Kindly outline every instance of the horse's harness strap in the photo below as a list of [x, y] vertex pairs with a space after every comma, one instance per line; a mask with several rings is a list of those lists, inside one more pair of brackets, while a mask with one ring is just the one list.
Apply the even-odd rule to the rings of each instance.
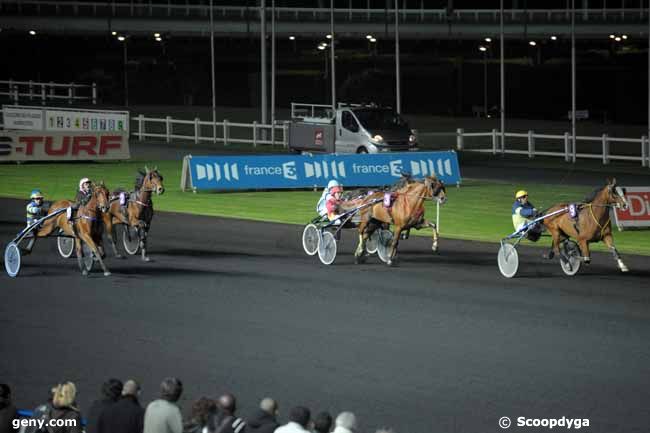
[[[601, 230], [600, 236], [602, 239], [605, 229], [610, 225], [611, 221], [611, 217], [609, 217], [604, 225], [601, 225], [600, 223], [594, 214], [593, 209], [593, 205], [590, 203], [586, 205], [589, 207], [590, 213], [594, 221]], [[606, 207], [608, 206], [603, 206]]]
[[134, 201], [138, 204], [139, 204], [145, 207], [149, 207], [150, 205], [151, 204], [147, 204], [139, 200]]

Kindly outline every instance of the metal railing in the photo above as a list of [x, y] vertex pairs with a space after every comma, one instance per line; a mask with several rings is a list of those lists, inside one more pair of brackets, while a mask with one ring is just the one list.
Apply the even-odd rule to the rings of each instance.
[[[165, 1], [154, 2], [150, 0], [143, 2], [128, 1], [96, 2], [41, 0], [0, 0], [0, 12], [4, 14], [74, 16], [154, 17], [159, 18], [169, 17], [180, 18], [206, 18], [209, 14], [209, 6], [202, 4], [185, 4], [175, 5]], [[498, 22], [500, 13], [498, 9], [431, 9], [425, 9], [426, 1], [407, 2], [407, 7], [415, 3], [419, 6], [400, 9], [400, 19], [406, 23], [446, 23], [450, 21], [463, 22]], [[642, 0], [637, 0], [639, 7], [615, 8], [586, 8], [576, 9], [576, 20], [581, 21], [598, 22], [643, 21], [648, 14], [647, 8], [643, 7]], [[571, 9], [505, 9], [505, 19], [509, 22], [523, 22], [550, 23], [569, 22], [571, 18]], [[395, 9], [373, 8], [352, 8], [353, 0], [348, 0], [348, 7], [333, 9], [336, 21], [375, 21], [384, 22], [387, 16], [392, 19]], [[294, 21], [330, 21], [330, 8], [301, 8], [276, 7], [276, 19]], [[232, 6], [213, 6], [215, 19], [243, 20], [259, 15], [260, 7]], [[268, 14], [272, 8], [267, 7]]]
[[[173, 119], [170, 115], [163, 118], [151, 118], [140, 115], [131, 117], [132, 124], [130, 130], [132, 136], [136, 136], [141, 141], [147, 138], [164, 139], [168, 144], [173, 139], [191, 140], [196, 144], [203, 142], [223, 143], [225, 146], [236, 143], [251, 144], [255, 147], [259, 145], [281, 145], [288, 148], [289, 122], [284, 122], [280, 124], [262, 124], [255, 121], [251, 123], [243, 123], [231, 122], [226, 119], [220, 122], [202, 121], [198, 118], [190, 120]], [[136, 126], [132, 127], [134, 122]]]
[[[570, 133], [566, 132], [562, 135], [540, 134], [530, 131], [526, 133], [505, 133], [505, 138], [512, 138], [516, 140], [502, 140], [502, 134], [494, 128], [491, 132], [479, 132], [467, 133], [460, 127], [456, 133], [456, 150], [497, 154], [513, 154], [526, 155], [530, 158], [541, 156], [562, 157], [568, 162], [574, 162], [578, 159], [600, 159], [605, 166], [612, 160], [631, 161], [640, 162], [643, 167], [650, 167], [650, 142], [647, 136], [643, 136], [639, 139], [609, 137], [606, 133], [599, 137], [591, 136], [576, 136], [574, 141]], [[420, 133], [422, 137], [430, 134]]]
[[18, 104], [21, 99], [31, 101], [40, 99], [43, 106], [47, 101], [60, 100], [67, 100], [68, 104], [78, 101], [89, 101], [96, 105], [97, 103], [97, 88], [95, 82], [90, 85], [71, 83], [38, 82], [30, 81], [0, 80], [0, 95], [9, 97], [14, 104]]

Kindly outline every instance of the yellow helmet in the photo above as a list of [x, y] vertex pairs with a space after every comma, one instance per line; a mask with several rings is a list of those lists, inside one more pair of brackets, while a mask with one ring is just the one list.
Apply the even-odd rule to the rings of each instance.
[[523, 190], [518, 190], [515, 195], [515, 199], [519, 199], [520, 198], [528, 195], [527, 191]]

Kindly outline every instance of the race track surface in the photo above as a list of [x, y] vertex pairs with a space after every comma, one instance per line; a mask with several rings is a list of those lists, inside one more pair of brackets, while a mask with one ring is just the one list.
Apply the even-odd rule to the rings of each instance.
[[[58, 257], [53, 239], [38, 243], [16, 279], [0, 275], [0, 382], [10, 382], [19, 408], [31, 408], [44, 400], [51, 385], [66, 379], [77, 383], [82, 412], [98, 396], [101, 383], [110, 376], [139, 379], [144, 385], [142, 400], [146, 403], [156, 396], [160, 379], [171, 374], [180, 377], [186, 386], [181, 405], [185, 411], [195, 398], [231, 391], [238, 395], [242, 414], [249, 414], [261, 397], [272, 396], [280, 401], [281, 420], [286, 421], [290, 406], [304, 404], [314, 412], [352, 410], [360, 417], [361, 432], [372, 432], [380, 426], [393, 426], [398, 433], [459, 432], [498, 432], [498, 418], [589, 418], [588, 432], [647, 432], [650, 415], [650, 273], [648, 257], [625, 256], [631, 274], [619, 274], [610, 255], [594, 254], [593, 263], [574, 278], [564, 277], [557, 261], [543, 261], [540, 248], [521, 248], [521, 275], [511, 280], [504, 279], [496, 268], [496, 244], [442, 240], [440, 255], [431, 255], [429, 239], [413, 237], [401, 243], [400, 267], [388, 268], [373, 255], [365, 265], [354, 265], [352, 254], [355, 243], [353, 232], [344, 233], [336, 263], [329, 267], [303, 253], [300, 241], [302, 227], [165, 213], [155, 215], [150, 244], [151, 264], [135, 258], [106, 260], [114, 275], [107, 277], [96, 271], [88, 278], [80, 277], [75, 260]], [[0, 200], [0, 237], [3, 247], [22, 227], [23, 201]], [[512, 426], [509, 431], [549, 431]]]

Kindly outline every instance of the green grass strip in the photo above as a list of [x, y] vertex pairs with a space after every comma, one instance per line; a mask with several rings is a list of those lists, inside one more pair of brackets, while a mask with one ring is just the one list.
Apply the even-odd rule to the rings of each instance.
[[[127, 162], [27, 164], [22, 165], [0, 164], [0, 196], [27, 200], [32, 189], [40, 188], [48, 200], [74, 198], [79, 178], [88, 177], [94, 180], [104, 180], [111, 190], [121, 186], [132, 190], [137, 168], [145, 165], [156, 166], [163, 175], [166, 191], [164, 195], [154, 198], [156, 210], [161, 210], [215, 216], [286, 223], [303, 225], [315, 215], [315, 206], [321, 191], [230, 192], [226, 193], [185, 193], [180, 191], [181, 161]], [[448, 190], [448, 203], [441, 208], [440, 227], [442, 238], [451, 238], [495, 242], [513, 231], [511, 221], [511, 207], [515, 190], [526, 188], [531, 195], [531, 201], [540, 209], [561, 201], [581, 201], [591, 188], [586, 187], [524, 183], [516, 184], [466, 180], [460, 188], [450, 186]], [[623, 253], [632, 253], [650, 255], [650, 233], [646, 231], [614, 231], [614, 235], [618, 249]], [[435, 220], [435, 205], [427, 202], [426, 216], [431, 220]], [[548, 246], [551, 239], [543, 239], [535, 245]], [[605, 244], [596, 244], [593, 249], [603, 251]], [[430, 236], [430, 231], [424, 230], [415, 234]]]

